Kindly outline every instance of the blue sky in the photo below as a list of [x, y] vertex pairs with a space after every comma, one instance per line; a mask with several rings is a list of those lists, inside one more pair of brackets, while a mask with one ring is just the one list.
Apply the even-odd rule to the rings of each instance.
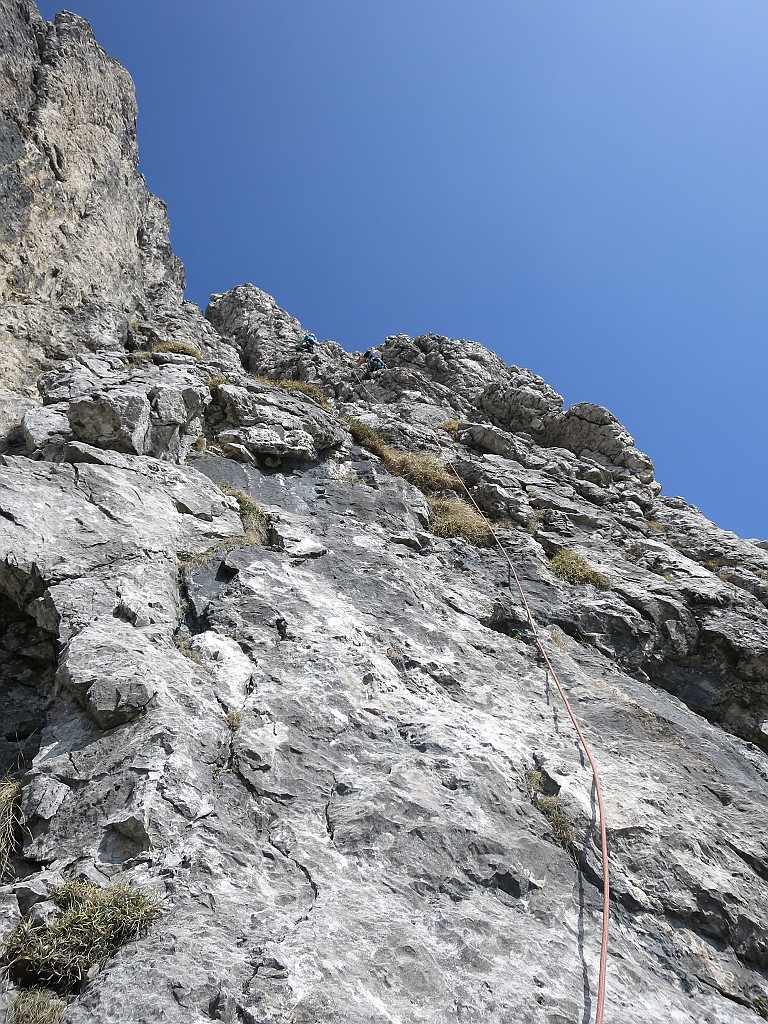
[[[138, 85], [141, 170], [169, 207], [173, 245], [188, 269], [188, 296], [205, 307], [209, 294], [249, 280], [269, 292], [307, 327], [354, 350], [393, 333], [434, 332], [481, 341], [508, 361], [540, 373], [570, 403], [585, 400], [608, 406], [652, 457], [665, 494], [680, 494], [720, 525], [746, 536], [768, 538], [765, 407], [768, 259], [768, 6], [764, 0], [221, 0], [73, 0], [73, 8], [92, 22], [100, 44], [128, 68]], [[45, 1], [39, 9], [50, 20], [59, 6]]]

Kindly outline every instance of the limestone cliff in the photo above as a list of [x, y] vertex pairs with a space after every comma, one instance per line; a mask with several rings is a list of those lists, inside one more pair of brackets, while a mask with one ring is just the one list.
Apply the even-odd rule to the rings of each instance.
[[[151, 926], [69, 987], [64, 1022], [345, 1022], [549, 1024], [593, 1020], [602, 873], [591, 775], [535, 645], [504, 561], [456, 512], [467, 508], [445, 468], [451, 462], [494, 527], [518, 569], [547, 649], [596, 754], [605, 790], [612, 878], [606, 1022], [750, 1023], [768, 1012], [768, 545], [721, 531], [680, 498], [662, 497], [650, 460], [606, 409], [584, 403], [570, 407], [533, 372], [506, 364], [475, 342], [394, 335], [382, 347], [388, 366], [362, 387], [352, 371], [356, 358], [331, 341], [297, 354], [301, 325], [251, 284], [212, 297], [206, 316], [182, 298], [183, 270], [169, 249], [164, 209], [135, 174], [135, 104], [128, 74], [98, 48], [85, 21], [66, 13], [48, 27], [29, 0], [0, 0], [2, 107], [2, 343], [8, 436], [0, 462], [0, 767], [19, 790], [18, 821], [0, 891], [0, 938], [59, 920], [61, 884], [83, 878], [104, 888], [121, 881], [163, 900]], [[7, 1007], [36, 979], [10, 963], [0, 1003]]]

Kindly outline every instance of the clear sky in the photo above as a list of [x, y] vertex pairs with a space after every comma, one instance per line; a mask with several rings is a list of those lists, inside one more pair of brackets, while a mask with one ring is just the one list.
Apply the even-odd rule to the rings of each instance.
[[[530, 367], [572, 402], [589, 401], [609, 407], [653, 459], [665, 494], [681, 494], [719, 524], [744, 536], [768, 538], [765, 407], [768, 259], [768, 2], [764, 0], [216, 0], [72, 0], [73, 9], [90, 20], [101, 45], [130, 69], [139, 92], [141, 171], [169, 207], [174, 248], [188, 269], [188, 296], [205, 307], [209, 294], [249, 280], [270, 293], [306, 327], [353, 350], [390, 334], [434, 332], [481, 341], [511, 363]], [[38, 6], [49, 20], [61, 5], [45, 1]]]

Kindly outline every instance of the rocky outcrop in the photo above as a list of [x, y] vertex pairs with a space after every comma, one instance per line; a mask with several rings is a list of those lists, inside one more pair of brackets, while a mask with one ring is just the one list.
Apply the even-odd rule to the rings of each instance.
[[[593, 747], [604, 782], [612, 879], [606, 1022], [633, 1024], [664, 1017], [686, 1024], [750, 1024], [768, 999], [768, 545], [721, 531], [680, 498], [662, 497], [649, 460], [607, 410], [583, 403], [568, 409], [543, 380], [468, 341], [394, 335], [382, 345], [388, 367], [362, 384], [352, 369], [358, 359], [330, 341], [298, 354], [301, 327], [273, 299], [249, 284], [213, 297], [206, 316], [180, 300], [178, 268], [133, 169], [132, 90], [126, 74], [99, 50], [82, 20], [66, 14], [48, 28], [27, 2], [4, 0], [3, 112], [17, 186], [36, 166], [42, 186], [29, 194], [13, 251], [28, 254], [25, 303], [6, 290], [3, 323], [27, 326], [15, 334], [10, 450], [0, 457], [0, 768], [20, 780], [23, 821], [0, 892], [0, 937], [57, 912], [50, 893], [62, 880], [125, 881], [162, 897], [162, 912], [148, 932], [91, 975], [65, 1011], [64, 1022], [226, 1021], [552, 1024], [594, 1018], [602, 879], [592, 780], [498, 550], [438, 530], [434, 502], [457, 498], [449, 461], [490, 520], [518, 570], [545, 646]], [[65, 304], [55, 287], [80, 288], [99, 246], [112, 246], [102, 296]], [[94, 206], [69, 251], [54, 246], [56, 220], [85, 192]], [[592, 574], [569, 582], [551, 559], [563, 551], [581, 554]], [[88, 177], [91, 148], [98, 168], [121, 168], [114, 193]], [[20, 978], [11, 973], [0, 992], [2, 1007], [14, 1000]], [[135, 251], [124, 227], [148, 224]], [[22, 393], [42, 366], [36, 401]], [[34, 106], [38, 138], [22, 133]], [[71, 123], [71, 145], [54, 150]]]
[[32, 396], [39, 371], [84, 348], [124, 347], [132, 330], [149, 321], [188, 341], [206, 336], [207, 329], [198, 309], [182, 301], [185, 271], [170, 247], [165, 205], [148, 191], [137, 169], [135, 90], [129, 74], [98, 46], [86, 20], [64, 11], [48, 26], [29, 0], [1, 0], [0, 12], [3, 28], [0, 58], [2, 125], [0, 129], [0, 215], [5, 230], [0, 240], [0, 373], [5, 383]]
[[313, 460], [322, 451], [342, 444], [347, 433], [315, 398], [300, 391], [290, 392], [241, 371], [222, 375], [218, 366], [188, 355], [162, 352], [134, 356], [109, 352], [80, 355], [41, 377], [38, 384], [44, 404], [26, 411], [20, 424], [28, 453], [35, 458], [61, 459], [64, 444], [73, 439], [106, 450], [183, 462], [194, 446], [212, 450], [242, 461], [276, 467], [286, 459]]
[[282, 310], [271, 296], [250, 284], [244, 284], [225, 293], [212, 295], [206, 311], [206, 317], [222, 335], [231, 338], [236, 346], [244, 367], [255, 374], [266, 374], [293, 355], [304, 334], [298, 321]]

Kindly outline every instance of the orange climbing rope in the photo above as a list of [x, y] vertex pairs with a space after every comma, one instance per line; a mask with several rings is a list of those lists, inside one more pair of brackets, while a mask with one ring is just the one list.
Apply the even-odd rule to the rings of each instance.
[[[603, 886], [602, 934], [595, 1024], [602, 1024], [605, 996], [609, 922], [609, 906], [610, 890], [606, 819], [598, 769], [588, 744], [570, 704], [569, 700], [543, 645], [524, 590], [514, 565], [487, 517], [480, 508], [449, 457], [447, 464], [470, 502], [486, 522], [489, 532], [513, 576], [538, 648], [550, 673], [575, 729], [588, 760], [592, 771], [600, 821]], [[376, 402], [375, 398], [355, 370], [355, 375], [361, 388]], [[436, 434], [435, 439], [441, 452], [446, 454], [446, 449]]]

